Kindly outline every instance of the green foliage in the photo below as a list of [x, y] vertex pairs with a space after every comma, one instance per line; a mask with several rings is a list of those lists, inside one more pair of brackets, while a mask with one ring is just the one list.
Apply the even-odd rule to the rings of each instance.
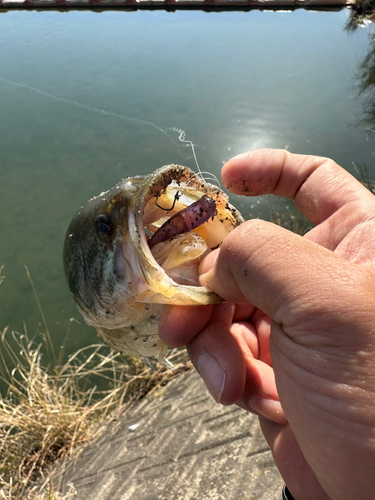
[[375, 18], [375, 0], [355, 0], [350, 6], [350, 11], [348, 19], [345, 27], [347, 31], [352, 32], [356, 30], [359, 27], [369, 22], [374, 22]]

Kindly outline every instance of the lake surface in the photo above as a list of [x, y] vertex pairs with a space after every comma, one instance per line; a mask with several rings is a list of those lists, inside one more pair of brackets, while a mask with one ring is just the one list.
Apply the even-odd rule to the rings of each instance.
[[[371, 25], [351, 32], [345, 30], [349, 12], [300, 12], [224, 12], [220, 13], [188, 12], [7, 12], [0, 16], [0, 184], [1, 216], [0, 263], [4, 263], [5, 280], [0, 288], [0, 328], [10, 325], [11, 329], [22, 331], [24, 321], [31, 336], [42, 328], [41, 319], [24, 266], [29, 268], [56, 346], [61, 344], [71, 317], [81, 320], [66, 285], [62, 265], [62, 245], [69, 221], [82, 204], [128, 175], [145, 174], [165, 164], [180, 163], [196, 169], [190, 148], [179, 141], [177, 129], [182, 129], [195, 145], [201, 169], [219, 176], [222, 164], [233, 155], [251, 149], [264, 147], [287, 148], [291, 151], [329, 156], [353, 173], [353, 162], [374, 177], [375, 134], [368, 113], [369, 102], [358, 91], [358, 71], [371, 48]], [[96, 333], [92, 328], [74, 323], [67, 347], [69, 352], [96, 341]], [[267, 216], [268, 200], [231, 198], [245, 216]]]

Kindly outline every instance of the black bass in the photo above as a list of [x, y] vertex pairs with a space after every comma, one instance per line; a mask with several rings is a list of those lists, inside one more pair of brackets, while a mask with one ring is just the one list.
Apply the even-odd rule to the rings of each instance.
[[220, 297], [198, 284], [198, 268], [201, 258], [212, 250], [220, 246], [226, 235], [243, 221], [241, 214], [229, 203], [227, 195], [217, 187], [208, 183], [188, 168], [177, 165], [167, 165], [146, 176], [127, 177], [110, 190], [90, 200], [73, 219], [68, 229], [64, 246], [64, 266], [67, 279], [72, 295], [87, 324], [92, 325], [106, 342], [116, 349], [128, 355], [140, 357], [165, 357], [166, 349], [157, 336], [158, 321], [164, 304], [185, 305], [198, 305], [221, 302]]

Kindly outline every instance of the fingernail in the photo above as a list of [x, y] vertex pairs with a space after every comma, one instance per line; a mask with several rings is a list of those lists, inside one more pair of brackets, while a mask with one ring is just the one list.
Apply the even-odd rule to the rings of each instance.
[[209, 391], [215, 400], [215, 401], [219, 403], [224, 389], [226, 377], [226, 373], [212, 356], [206, 353], [202, 353], [196, 360], [197, 369], [199, 373], [206, 385]]
[[199, 266], [199, 272], [200, 274], [204, 274], [211, 270], [215, 264], [218, 258], [219, 254], [217, 250], [214, 250], [205, 257], [201, 262]]
[[283, 410], [280, 402], [272, 399], [262, 398], [258, 396], [257, 397], [251, 398], [249, 402], [250, 407], [258, 413], [267, 418], [277, 423], [281, 424], [285, 424], [287, 421]]
[[205, 286], [214, 273], [213, 269], [215, 264], [218, 259], [219, 255], [219, 250], [214, 250], [205, 257], [199, 266], [199, 279], [201, 286]]
[[209, 288], [209, 285], [210, 279], [212, 275], [212, 271], [210, 270], [206, 272], [199, 275], [199, 281], [200, 285]]

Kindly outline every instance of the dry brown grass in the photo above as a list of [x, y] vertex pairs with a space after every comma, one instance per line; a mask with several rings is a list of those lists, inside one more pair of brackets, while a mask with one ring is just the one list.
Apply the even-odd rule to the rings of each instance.
[[[26, 329], [23, 335], [6, 329], [1, 332], [0, 369], [0, 378], [6, 389], [0, 399], [0, 499], [11, 500], [64, 500], [74, 497], [74, 488], [64, 497], [53, 491], [47, 477], [48, 468], [57, 461], [72, 454], [77, 447], [93, 439], [102, 432], [109, 420], [128, 410], [139, 398], [153, 394], [180, 371], [186, 369], [185, 361], [176, 365], [177, 369], [173, 371], [160, 364], [154, 371], [139, 360], [123, 357], [102, 344], [92, 345], [78, 350], [63, 363], [61, 359], [47, 365], [43, 365], [43, 354], [53, 352], [51, 338], [43, 315], [45, 331], [40, 342], [29, 339]], [[181, 359], [181, 354], [175, 353], [175, 360]]]
[[[186, 365], [180, 363], [179, 370], [172, 371], [161, 365], [154, 371], [137, 360], [124, 358], [100, 344], [83, 348], [71, 355], [63, 366], [45, 367], [42, 363], [42, 343], [37, 344], [29, 340], [26, 334], [22, 335], [4, 330], [1, 337], [3, 348], [0, 358], [2, 366], [2, 379], [8, 387], [6, 396], [0, 399], [0, 498], [11, 500], [22, 498], [46, 500], [59, 499], [45, 486], [37, 497], [35, 482], [45, 479], [49, 466], [62, 458], [72, 454], [73, 449], [95, 438], [105, 427], [109, 420], [128, 410], [137, 400], [156, 391]], [[10, 334], [12, 341], [7, 340]]]
[[[69, 484], [67, 493], [62, 495], [58, 492], [54, 491], [49, 481], [47, 480], [40, 486], [35, 486], [28, 489], [26, 495], [22, 497], [26, 500], [72, 500], [76, 495], [76, 491], [73, 485]], [[0, 498], [7, 500], [13, 500], [15, 497], [13, 491], [9, 489], [6, 494], [2, 488]]]

